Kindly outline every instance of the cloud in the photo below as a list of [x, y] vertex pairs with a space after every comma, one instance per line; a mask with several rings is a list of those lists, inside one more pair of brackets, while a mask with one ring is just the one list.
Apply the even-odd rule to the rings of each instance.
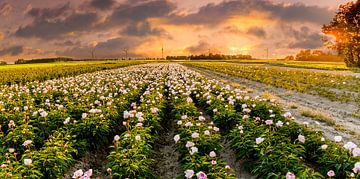
[[79, 46], [81, 45], [81, 42], [79, 41], [65, 40], [67, 41], [55, 42], [54, 45], [61, 46], [76, 46], [74, 45]]
[[267, 35], [266, 32], [263, 28], [259, 27], [252, 27], [247, 30], [247, 34], [253, 35], [260, 38], [266, 38]]
[[49, 40], [63, 37], [67, 35], [85, 31], [91, 30], [94, 25], [99, 22], [100, 16], [95, 12], [80, 12], [71, 7], [69, 2], [65, 4], [52, 8], [33, 8], [27, 11], [27, 15], [33, 19], [33, 21], [25, 26], [21, 26], [15, 31], [14, 35], [18, 37], [29, 38], [33, 38], [31, 37], [47, 40]]
[[1, 4], [0, 5], [0, 16], [7, 16], [13, 11], [13, 7], [8, 3], [3, 3]]
[[158, 36], [165, 35], [165, 30], [158, 28], [152, 28], [149, 22], [145, 21], [143, 22], [137, 22], [131, 23], [125, 28], [121, 31], [121, 34], [125, 35], [134, 36]]
[[117, 38], [109, 39], [109, 40], [102, 42], [97, 43], [95, 47], [91, 45], [84, 46], [71, 48], [66, 50], [63, 52], [59, 52], [57, 53], [58, 55], [74, 57], [83, 58], [90, 58], [92, 50], [95, 49], [95, 54], [96, 58], [121, 58], [125, 56], [124, 49], [128, 49], [128, 56], [139, 56], [139, 54], [134, 53], [135, 49], [140, 45], [143, 43], [144, 39], [140, 38], [130, 37], [119, 37]]
[[16, 46], [12, 46], [7, 48], [0, 49], [0, 56], [10, 55], [11, 56], [15, 56], [20, 54], [24, 51], [24, 47], [20, 45], [14, 45]]
[[23, 27], [19, 27], [14, 34], [19, 37], [29, 38], [34, 37], [42, 39], [55, 39], [61, 37], [70, 33], [73, 33], [85, 31], [89, 32], [94, 25], [98, 22], [99, 17], [96, 13], [91, 12], [87, 13], [73, 13], [65, 18], [54, 20], [46, 20], [50, 17], [55, 14], [45, 15], [42, 13], [38, 13], [42, 15], [36, 14], [34, 22], [30, 24]]
[[175, 5], [172, 3], [166, 0], [157, 0], [153, 1], [146, 1], [139, 3], [128, 2], [125, 4], [120, 5], [119, 7], [115, 9], [111, 15], [106, 19], [107, 23], [120, 26], [121, 25], [128, 22], [138, 22], [143, 21], [149, 18], [155, 18], [164, 17], [166, 16], [175, 9]]
[[90, 2], [90, 6], [98, 9], [104, 10], [109, 9], [115, 5], [116, 3], [116, 1], [114, 0], [91, 0]]
[[177, 24], [191, 24], [214, 25], [218, 25], [226, 21], [227, 19], [238, 16], [246, 16], [252, 12], [255, 11], [266, 13], [268, 13], [270, 17], [268, 18], [273, 18], [289, 22], [309, 22], [318, 24], [322, 24], [327, 22], [333, 17], [333, 12], [329, 9], [316, 6], [308, 6], [300, 3], [287, 5], [281, 3], [275, 4], [274, 2], [262, 0], [234, 0], [230, 1], [224, 1], [218, 4], [211, 3], [200, 8], [198, 12], [186, 15], [172, 15], [167, 22]]
[[322, 39], [321, 41], [322, 37], [318, 32], [311, 32], [309, 27], [303, 26], [299, 27], [301, 28], [296, 29], [293, 27], [288, 25], [284, 25], [281, 27], [284, 34], [284, 35], [290, 38], [294, 39], [288, 44], [288, 48], [303, 48], [308, 49], [319, 48], [323, 46]]
[[205, 53], [209, 52], [208, 51], [211, 47], [211, 45], [207, 42], [203, 40], [200, 40], [198, 43], [198, 44], [188, 47], [185, 49], [186, 51], [192, 54]]

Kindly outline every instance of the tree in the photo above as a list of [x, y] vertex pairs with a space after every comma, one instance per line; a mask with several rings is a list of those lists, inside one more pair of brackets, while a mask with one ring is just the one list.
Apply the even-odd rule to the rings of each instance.
[[360, 0], [357, 0], [357, 2], [351, 2], [344, 4], [340, 6], [338, 11], [335, 16], [332, 20], [329, 25], [324, 25], [322, 29], [325, 34], [330, 35], [335, 37], [335, 42], [333, 43], [328, 40], [329, 46], [337, 50], [339, 54], [344, 56], [345, 62], [348, 66], [356, 67], [360, 67]]

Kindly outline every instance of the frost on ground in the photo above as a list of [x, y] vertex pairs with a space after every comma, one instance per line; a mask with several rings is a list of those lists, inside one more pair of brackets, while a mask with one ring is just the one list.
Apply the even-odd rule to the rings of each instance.
[[[355, 117], [353, 114], [359, 110], [356, 104], [350, 103], [342, 103], [328, 100], [322, 97], [308, 94], [291, 91], [257, 82], [237, 77], [232, 76], [209, 70], [200, 68], [188, 67], [202, 74], [206, 77], [229, 83], [236, 83], [246, 87], [246, 90], [251, 91], [253, 95], [260, 95], [265, 92], [269, 92], [280, 98], [277, 102], [284, 106], [285, 110], [292, 112], [296, 119], [299, 123], [308, 122], [310, 127], [317, 129], [319, 129], [324, 132], [324, 136], [332, 140], [337, 135], [343, 136], [344, 140], [360, 143], [360, 119]], [[328, 115], [335, 120], [335, 125], [335, 126], [330, 126], [323, 122], [317, 122], [310, 118], [302, 116], [299, 109], [292, 109], [290, 106], [295, 103], [300, 106], [319, 111]], [[340, 126], [345, 130], [336, 130], [335, 127], [336, 125]]]

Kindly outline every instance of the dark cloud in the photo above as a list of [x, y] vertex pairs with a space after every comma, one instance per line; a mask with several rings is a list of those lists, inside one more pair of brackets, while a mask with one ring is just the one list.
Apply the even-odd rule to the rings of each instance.
[[0, 16], [7, 16], [13, 11], [13, 7], [11, 5], [7, 3], [4, 3], [0, 4]]
[[70, 2], [66, 4], [58, 7], [52, 8], [34, 8], [30, 9], [27, 13], [28, 15], [34, 18], [34, 21], [49, 21], [53, 20], [57, 18], [67, 16], [65, 15], [71, 12]]
[[145, 22], [131, 23], [124, 29], [120, 32], [122, 35], [139, 36], [152, 36], [150, 35], [156, 36], [160, 36], [165, 34], [165, 32], [163, 29], [157, 28], [152, 28], [149, 22], [145, 21]]
[[291, 22], [309, 22], [313, 23], [322, 24], [327, 22], [333, 17], [333, 12], [326, 8], [315, 6], [309, 6], [302, 4], [294, 4], [288, 5], [280, 4], [276, 4], [270, 1], [260, 0], [234, 0], [232, 1], [224, 1], [218, 4], [209, 4], [200, 8], [198, 12], [191, 14], [183, 16], [179, 15], [173, 15], [169, 19], [169, 23], [182, 24], [195, 24], [216, 25], [221, 23], [232, 17], [239, 15], [249, 15], [250, 12], [254, 11], [265, 12], [270, 14], [272, 18], [280, 19], [281, 20]]
[[266, 34], [267, 35], [265, 30], [263, 28], [259, 27], [251, 27], [253, 28], [249, 28], [247, 32], [247, 34], [253, 35], [260, 38], [266, 38]]
[[79, 46], [81, 45], [81, 42], [79, 41], [66, 40], [66, 41], [59, 42], [55, 42], [54, 45], [61, 46], [76, 46], [74, 45]]
[[102, 10], [109, 9], [115, 5], [116, 3], [116, 1], [114, 0], [91, 0], [90, 2], [90, 6], [94, 7], [95, 8], [101, 9]]
[[286, 25], [281, 27], [284, 34], [284, 35], [290, 39], [292, 38], [294, 40], [289, 42], [288, 48], [302, 48], [309, 49], [318, 48], [322, 47], [323, 44], [321, 38], [322, 40], [322, 36], [317, 32], [311, 32], [309, 28], [305, 26], [303, 26], [297, 29], [291, 26], [286, 26]]
[[93, 49], [95, 49], [94, 53], [97, 59], [98, 58], [123, 58], [125, 55], [124, 49], [128, 49], [128, 56], [140, 56], [137, 54], [133, 53], [133, 52], [137, 47], [143, 43], [144, 39], [140, 38], [130, 37], [120, 37], [118, 38], [110, 39], [106, 41], [98, 43], [95, 47], [91, 46], [88, 46], [76, 47], [68, 49], [63, 52], [58, 52], [57, 54], [62, 56], [66, 56], [82, 58], [91, 58], [91, 53]]
[[208, 51], [211, 47], [211, 45], [207, 42], [203, 40], [202, 40], [198, 42], [199, 43], [193, 46], [187, 47], [185, 50], [192, 54], [205, 53], [209, 52]]
[[129, 1], [128, 3], [120, 5], [119, 7], [115, 9], [113, 13], [108, 17], [106, 21], [111, 25], [117, 25], [121, 26], [125, 23], [132, 22], [136, 22], [143, 21], [149, 18], [160, 17], [164, 17], [166, 16], [175, 9], [175, 5], [172, 3], [166, 0], [157, 0], [155, 1], [145, 1], [141, 3], [134, 3]]
[[58, 38], [72, 32], [89, 31], [97, 23], [99, 18], [98, 14], [92, 12], [86, 13], [74, 13], [64, 18], [53, 20], [48, 20], [49, 17], [53, 17], [58, 14], [51, 14], [43, 15], [47, 13], [41, 12], [36, 12], [35, 20], [30, 24], [23, 27], [19, 27], [14, 34], [19, 37], [26, 37], [24, 38], [34, 37], [44, 39], [53, 39]]
[[0, 56], [10, 55], [11, 56], [15, 56], [20, 54], [24, 51], [24, 47], [19, 45], [14, 45], [16, 46], [12, 46], [7, 48], [0, 49]]

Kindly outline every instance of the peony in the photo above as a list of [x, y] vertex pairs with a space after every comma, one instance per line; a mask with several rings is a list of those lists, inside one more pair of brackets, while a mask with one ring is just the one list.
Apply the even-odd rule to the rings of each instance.
[[273, 120], [267, 120], [265, 121], [266, 125], [272, 125], [273, 124]]
[[264, 140], [265, 139], [261, 137], [257, 137], [259, 138], [256, 138], [256, 144], [259, 144], [263, 142]]
[[199, 138], [199, 134], [195, 132], [196, 133], [192, 133], [192, 136], [191, 134], [192, 138]]
[[119, 135], [115, 135], [114, 138], [115, 141], [119, 141], [120, 138]]
[[70, 117], [67, 117], [63, 123], [65, 124], [63, 125], [65, 125], [70, 122]]
[[151, 111], [151, 113], [155, 114], [156, 112], [157, 114], [158, 108], [152, 108]]
[[14, 148], [10, 148], [7, 150], [11, 153], [15, 152], [15, 149]]
[[219, 128], [217, 127], [213, 127], [213, 130], [217, 132], [219, 131]]
[[187, 141], [186, 145], [185, 145], [187, 148], [192, 147], [195, 145], [193, 142]]
[[353, 149], [352, 153], [354, 157], [356, 157], [360, 156], [360, 148], [356, 148], [354, 149]]
[[354, 173], [359, 173], [360, 171], [360, 162], [356, 162], [358, 163], [355, 163], [353, 170]]
[[138, 141], [142, 140], [141, 139], [141, 138], [138, 134], [136, 137], [135, 135], [135, 140]]
[[182, 115], [184, 116], [181, 116], [182, 121], [183, 120], [187, 118], [187, 115]]
[[342, 136], [335, 136], [334, 138], [335, 142], [341, 142], [342, 140]]
[[72, 178], [81, 178], [79, 177], [83, 176], [84, 173], [83, 172], [80, 168], [79, 170], [75, 171]]
[[189, 96], [186, 101], [188, 102], [186, 103], [192, 103], [193, 101]]
[[196, 175], [198, 179], [207, 179], [207, 175], [203, 172], [201, 171], [196, 174]]
[[298, 135], [298, 139], [301, 143], [305, 143], [305, 136], [301, 135]]
[[201, 116], [198, 117], [199, 121], [205, 121], [205, 117]]
[[282, 121], [278, 121], [276, 124], [277, 127], [282, 127], [283, 126], [283, 122]]
[[26, 146], [32, 143], [32, 141], [31, 140], [27, 140], [21, 145]]
[[216, 165], [217, 164], [216, 160], [212, 160], [211, 163], [212, 165]]
[[88, 179], [92, 176], [93, 172], [92, 168], [91, 170], [90, 168], [89, 170], [85, 172], [83, 176], [82, 175], [81, 179]]
[[329, 170], [327, 173], [328, 176], [331, 177], [335, 176], [335, 172], [333, 170]]
[[207, 135], [211, 135], [210, 134], [209, 130], [205, 130], [204, 133], [204, 135], [209, 136]]
[[328, 147], [329, 146], [325, 144], [321, 146], [321, 149], [326, 150]]
[[286, 177], [286, 179], [295, 179], [295, 174], [291, 173], [292, 172], [287, 172]]
[[175, 135], [174, 138], [175, 143], [177, 143], [180, 139], [180, 135]]
[[10, 129], [11, 128], [15, 128], [16, 126], [15, 122], [12, 120], [10, 120], [8, 125]]
[[357, 145], [355, 143], [351, 142], [347, 142], [344, 146], [344, 148], [351, 150], [355, 149], [356, 147], [357, 149]]
[[179, 125], [183, 124], [182, 123], [182, 121], [180, 120], [176, 123]]
[[82, 113], [82, 119], [85, 119], [87, 117], [87, 113]]
[[190, 122], [189, 122], [185, 123], [186, 128], [187, 127], [192, 126], [194, 125]]
[[183, 173], [185, 173], [185, 177], [188, 179], [192, 178], [194, 175], [194, 171], [192, 170], [187, 170]]
[[289, 112], [286, 112], [283, 116], [286, 118], [291, 118], [292, 116], [293, 115]]
[[196, 147], [191, 147], [190, 155], [192, 155], [198, 152], [198, 148]]
[[216, 153], [213, 151], [212, 150], [209, 154], [210, 157], [212, 158], [216, 157]]
[[32, 159], [24, 159], [24, 163], [27, 167], [28, 166], [32, 164]]

